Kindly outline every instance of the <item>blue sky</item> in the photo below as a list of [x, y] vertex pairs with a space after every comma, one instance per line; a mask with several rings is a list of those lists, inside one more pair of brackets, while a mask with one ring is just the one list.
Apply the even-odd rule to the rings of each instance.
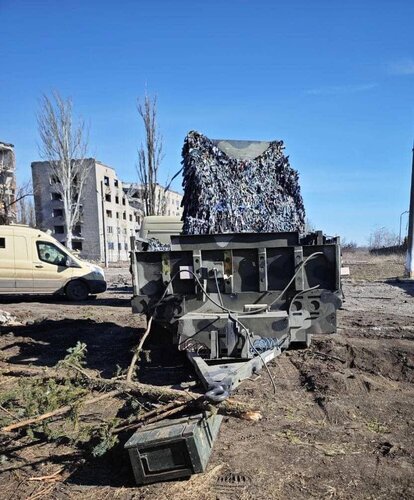
[[[38, 159], [36, 115], [39, 97], [56, 89], [63, 95], [73, 97], [75, 112], [90, 123], [90, 154], [114, 167], [124, 180], [136, 180], [137, 148], [144, 137], [136, 110], [136, 99], [147, 91], [158, 96], [159, 118], [165, 151], [160, 181], [179, 170], [183, 139], [189, 130], [195, 129], [212, 138], [266, 140], [283, 139], [292, 165], [298, 170], [307, 214], [313, 224], [328, 234], [337, 234], [364, 244], [373, 229], [384, 226], [398, 233], [400, 213], [408, 208], [411, 170], [411, 150], [414, 137], [414, 2], [407, 0], [311, 1], [219, 0], [54, 1], [0, 0], [1, 37], [0, 102], [0, 140], [15, 143], [19, 181], [30, 178], [30, 162]], [[173, 187], [181, 190], [180, 180]]]

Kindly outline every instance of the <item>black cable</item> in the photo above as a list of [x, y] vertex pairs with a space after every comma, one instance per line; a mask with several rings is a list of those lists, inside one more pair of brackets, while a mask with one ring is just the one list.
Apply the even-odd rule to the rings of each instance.
[[242, 322], [236, 318], [229, 315], [229, 317], [235, 321], [245, 330], [247, 339], [253, 351], [257, 354], [266, 370], [268, 374], [275, 394], [277, 393], [277, 389], [276, 384], [268, 366], [267, 365], [260, 353], [254, 346], [250, 338], [249, 332], [248, 330]]
[[221, 293], [219, 286], [217, 275], [217, 270], [215, 267], [213, 270], [215, 281], [217, 291], [219, 298], [219, 302], [220, 300], [221, 307], [225, 307], [224, 306], [222, 298]]
[[269, 308], [281, 298], [286, 292], [291, 284], [294, 280], [296, 276], [301, 270], [309, 260], [317, 255], [323, 255], [323, 252], [315, 252], [309, 256], [302, 262], [300, 266], [294, 274], [291, 279], [282, 291], [271, 303], [267, 304], [263, 304], [263, 307], [258, 308], [252, 311], [245, 311], [247, 312], [239, 311], [234, 311], [227, 308], [221, 305], [212, 298], [210, 296], [205, 290], [197, 275], [192, 271], [188, 270], [189, 273], [192, 274], [196, 281], [200, 287], [204, 295], [215, 305], [221, 309], [228, 313], [233, 314], [253, 315], [258, 313]]

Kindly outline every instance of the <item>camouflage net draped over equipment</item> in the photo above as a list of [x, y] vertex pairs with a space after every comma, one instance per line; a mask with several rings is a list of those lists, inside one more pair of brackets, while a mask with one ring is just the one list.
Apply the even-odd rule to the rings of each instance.
[[218, 234], [228, 232], [269, 232], [304, 231], [305, 212], [296, 170], [290, 167], [288, 157], [283, 154], [283, 141], [264, 142], [211, 140], [198, 132], [192, 131], [186, 137], [182, 153], [184, 195], [182, 204], [184, 208], [183, 217], [183, 234]]

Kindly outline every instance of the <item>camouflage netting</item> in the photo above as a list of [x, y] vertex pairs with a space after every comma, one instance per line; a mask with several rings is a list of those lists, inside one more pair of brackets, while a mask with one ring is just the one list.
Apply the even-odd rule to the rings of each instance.
[[192, 131], [186, 136], [182, 154], [184, 195], [182, 204], [184, 208], [183, 217], [183, 234], [211, 234], [229, 232], [255, 232], [304, 231], [305, 212], [299, 185], [298, 172], [290, 167], [288, 157], [283, 154], [283, 141], [264, 142], [211, 140], [198, 132]]

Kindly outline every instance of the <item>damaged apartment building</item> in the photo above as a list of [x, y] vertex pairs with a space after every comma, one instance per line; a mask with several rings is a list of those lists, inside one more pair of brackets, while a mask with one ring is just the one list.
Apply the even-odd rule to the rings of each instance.
[[[181, 204], [183, 197], [183, 195], [173, 190], [164, 188], [163, 186], [157, 183], [155, 186], [155, 196], [156, 202], [155, 211], [158, 215], [179, 217], [181, 218], [183, 211]], [[124, 183], [124, 188], [129, 194], [130, 199], [136, 200], [142, 199], [143, 190], [141, 184], [135, 183]]]
[[16, 221], [16, 206], [15, 202], [16, 190], [16, 179], [15, 174], [16, 166], [14, 148], [13, 144], [11, 144], [0, 141], [0, 224], [6, 224]]
[[[79, 251], [81, 257], [89, 260], [115, 262], [128, 260], [130, 247], [130, 237], [136, 234], [140, 228], [142, 213], [139, 200], [133, 200], [128, 194], [128, 190], [118, 178], [114, 169], [91, 157], [88, 161], [89, 174], [85, 183], [81, 200], [80, 218], [73, 231], [72, 248]], [[62, 197], [56, 185], [59, 180], [52, 174], [50, 163], [44, 161], [31, 163], [37, 227], [43, 230], [50, 230], [55, 238], [64, 245], [66, 241], [65, 222]]]

